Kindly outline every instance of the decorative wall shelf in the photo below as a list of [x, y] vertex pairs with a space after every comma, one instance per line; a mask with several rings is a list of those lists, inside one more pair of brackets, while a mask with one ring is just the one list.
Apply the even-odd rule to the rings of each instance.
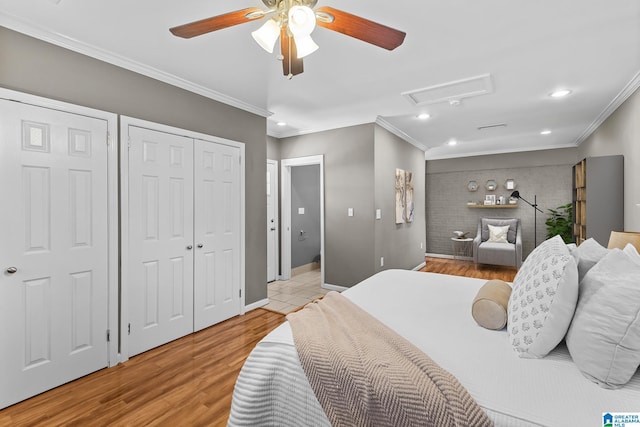
[[517, 208], [519, 204], [514, 204], [494, 205], [484, 205], [475, 204], [471, 205], [467, 205], [468, 208], [481, 209], [510, 209]]

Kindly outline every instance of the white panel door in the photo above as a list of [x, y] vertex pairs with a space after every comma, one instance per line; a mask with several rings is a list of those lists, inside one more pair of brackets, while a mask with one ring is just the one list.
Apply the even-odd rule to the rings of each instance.
[[195, 139], [195, 244], [194, 317], [195, 331], [199, 330], [239, 314], [241, 305], [240, 288], [240, 167], [239, 148]]
[[107, 121], [5, 100], [0, 100], [0, 263], [0, 407], [7, 406], [107, 366], [108, 285], [107, 158]]
[[271, 282], [276, 280], [278, 265], [277, 221], [277, 207], [278, 203], [277, 196], [277, 162], [268, 159], [267, 164], [266, 178], [267, 184], [266, 192], [267, 190], [267, 282]]
[[130, 336], [129, 341], [129, 356], [137, 354], [193, 332], [193, 139], [133, 126], [128, 126], [129, 148], [129, 275], [128, 279]]

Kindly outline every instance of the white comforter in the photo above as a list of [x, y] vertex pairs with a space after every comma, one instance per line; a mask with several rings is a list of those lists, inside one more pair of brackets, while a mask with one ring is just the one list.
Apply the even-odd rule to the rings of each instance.
[[[345, 296], [419, 347], [437, 363], [457, 377], [497, 426], [543, 425], [548, 426], [601, 426], [603, 412], [640, 412], [640, 372], [636, 374], [628, 385], [618, 390], [605, 390], [585, 379], [573, 363], [563, 344], [544, 359], [519, 359], [508, 343], [506, 331], [491, 331], [478, 327], [471, 316], [471, 302], [485, 280], [400, 270], [388, 270], [377, 274], [344, 292]], [[229, 422], [229, 426], [329, 426], [328, 422], [300, 366], [289, 326], [286, 322], [264, 338], [248, 358], [237, 380]]]

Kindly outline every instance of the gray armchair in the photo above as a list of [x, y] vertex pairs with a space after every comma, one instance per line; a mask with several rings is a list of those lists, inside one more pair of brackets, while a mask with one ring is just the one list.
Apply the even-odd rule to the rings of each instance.
[[[517, 218], [481, 218], [478, 225], [477, 234], [473, 242], [473, 256], [475, 264], [486, 264], [521, 267], [522, 262], [522, 238], [521, 221]], [[509, 225], [507, 237], [507, 243], [498, 243], [489, 241], [489, 224], [495, 226], [502, 226]]]

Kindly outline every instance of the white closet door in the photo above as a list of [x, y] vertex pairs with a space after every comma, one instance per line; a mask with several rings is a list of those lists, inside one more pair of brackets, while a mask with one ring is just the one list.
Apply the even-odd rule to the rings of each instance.
[[137, 354], [193, 332], [193, 139], [133, 126], [128, 126], [129, 142], [129, 275], [128, 279], [130, 332], [129, 341], [129, 356]]
[[108, 265], [107, 180], [107, 121], [4, 100], [0, 100], [0, 251], [0, 408], [7, 406], [107, 366], [108, 362], [107, 333]]
[[195, 331], [199, 330], [239, 314], [241, 305], [240, 282], [240, 152], [239, 148], [195, 139], [195, 251], [194, 314]]

